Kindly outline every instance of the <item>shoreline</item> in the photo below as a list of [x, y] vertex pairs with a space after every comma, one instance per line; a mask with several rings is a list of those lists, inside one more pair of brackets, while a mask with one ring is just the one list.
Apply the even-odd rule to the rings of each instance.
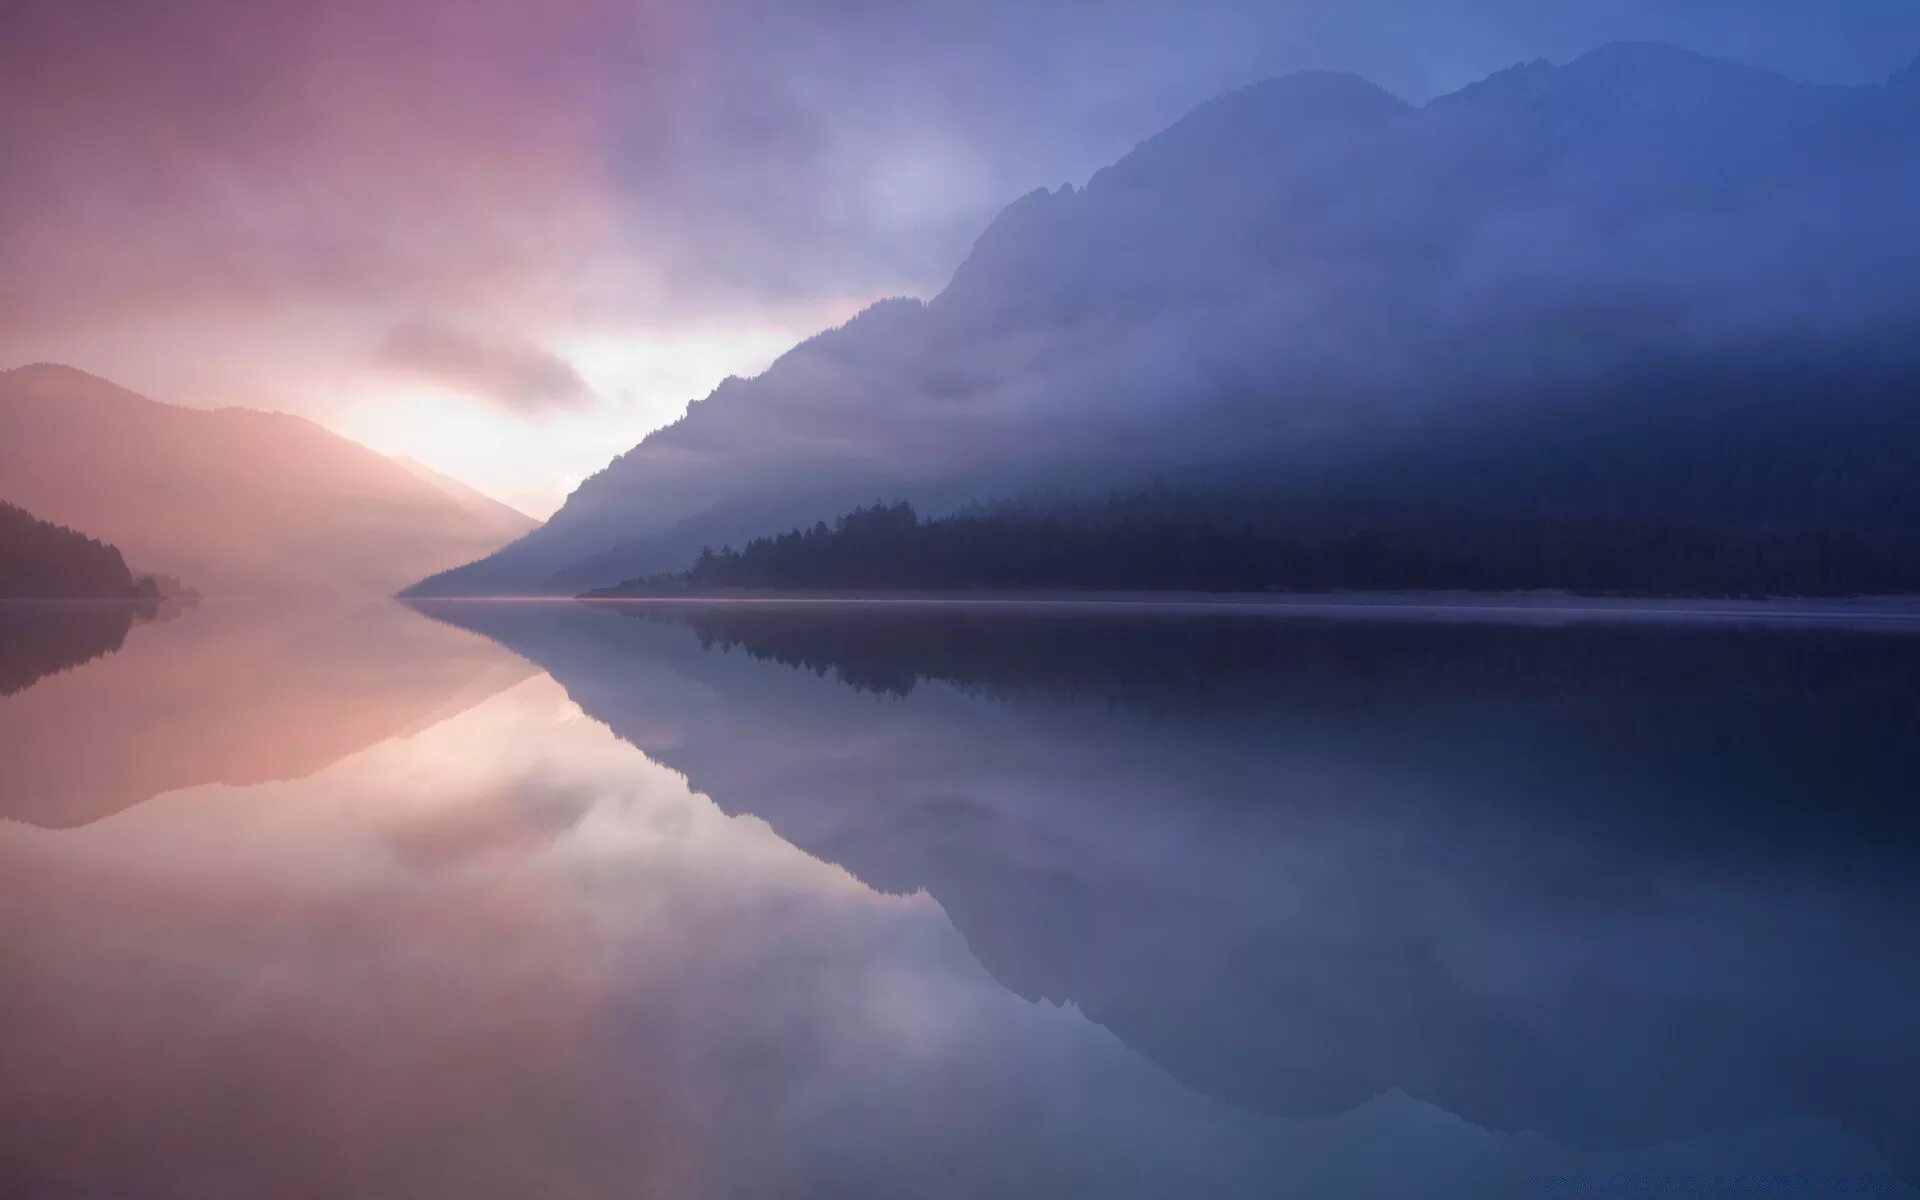
[[1549, 592], [1505, 593], [1457, 592], [1345, 592], [1307, 593], [836, 591], [835, 592], [746, 592], [643, 596], [583, 596], [571, 598], [590, 605], [838, 608], [1120, 615], [1225, 615], [1407, 621], [1557, 624], [1582, 622], [1691, 623], [1855, 627], [1920, 630], [1920, 596], [1733, 599], [1684, 597], [1583, 596]]

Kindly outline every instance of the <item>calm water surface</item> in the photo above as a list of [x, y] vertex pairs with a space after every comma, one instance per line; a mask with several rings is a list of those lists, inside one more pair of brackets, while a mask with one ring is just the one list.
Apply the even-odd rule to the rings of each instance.
[[554, 603], [276, 610], [209, 605], [159, 623], [98, 609], [0, 611], [0, 1196], [105, 1198], [460, 1197], [1912, 1196], [1920, 1177], [1920, 636], [1690, 624], [1408, 623], [1288, 618]]

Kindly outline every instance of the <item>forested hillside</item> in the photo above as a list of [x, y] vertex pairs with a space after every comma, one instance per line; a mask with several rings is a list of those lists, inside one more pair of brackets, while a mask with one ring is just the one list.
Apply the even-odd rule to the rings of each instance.
[[[1621, 42], [1558, 65], [1532, 61], [1417, 106], [1353, 76], [1310, 72], [1272, 80], [1208, 102], [1077, 187], [1035, 191], [1003, 210], [931, 300], [888, 300], [791, 350], [757, 378], [730, 380], [580, 486], [548, 524], [488, 560], [422, 583], [421, 594], [571, 593], [685, 565], [698, 550], [841, 514], [875, 496], [902, 497], [930, 515], [1041, 487], [1104, 495], [1166, 478], [1273, 487], [1314, 506], [1438, 510], [1475, 574], [1494, 571], [1481, 542], [1515, 526], [1538, 559], [1569, 539], [1648, 566], [1594, 585], [1742, 587], [1752, 571], [1661, 566], [1680, 553], [1610, 549], [1614, 543], [1729, 535], [1729, 557], [1774, 560], [1795, 538], [1912, 539], [1919, 510], [1920, 406], [1920, 71], [1864, 87], [1825, 87], [1659, 45]], [[1836, 567], [1793, 568], [1794, 588], [1828, 588]], [[1469, 512], [1498, 519], [1466, 531], [1454, 518]]]
[[120, 598], [136, 596], [137, 583], [117, 548], [68, 528], [40, 520], [20, 507], [0, 501], [0, 598]]
[[740, 549], [707, 550], [683, 573], [641, 577], [589, 596], [669, 594], [709, 591], [1072, 589], [1221, 592], [1452, 589], [1488, 591], [1554, 589], [1590, 594], [1725, 596], [1782, 595], [1827, 596], [1920, 592], [1920, 549], [1896, 537], [1873, 538], [1807, 524], [1756, 531], [1645, 517], [1577, 517], [1414, 507], [1299, 505], [1269, 496], [1160, 489], [1097, 501], [1031, 501], [977, 507], [925, 521], [905, 501], [859, 508], [833, 522], [754, 539]]

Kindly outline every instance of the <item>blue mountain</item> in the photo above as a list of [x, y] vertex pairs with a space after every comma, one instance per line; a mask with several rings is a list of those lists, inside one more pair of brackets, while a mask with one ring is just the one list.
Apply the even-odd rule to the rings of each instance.
[[731, 379], [583, 483], [547, 524], [487, 558], [416, 584], [418, 594], [571, 592], [687, 565], [699, 550], [831, 517], [877, 497], [909, 499], [923, 514], [1037, 489], [1110, 491], [1156, 480], [1229, 484], [1325, 504], [1428, 505], [1513, 513], [1686, 520], [1702, 527], [1792, 527], [1902, 539], [1920, 535], [1920, 219], [1920, 64], [1878, 87], [1822, 87], [1661, 45], [1615, 44], [1563, 65], [1529, 62], [1418, 106], [1348, 74], [1306, 73], [1260, 84], [1207, 103], [1077, 187], [1033, 191], [991, 222], [944, 290], [929, 300], [888, 300], [794, 348], [755, 379]]

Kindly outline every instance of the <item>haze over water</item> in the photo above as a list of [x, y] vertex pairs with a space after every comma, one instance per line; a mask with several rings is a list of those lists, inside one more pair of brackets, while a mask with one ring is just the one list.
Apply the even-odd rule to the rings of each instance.
[[1920, 637], [1883, 631], [1679, 623], [1406, 623], [1265, 617], [567, 603], [275, 609], [212, 603], [157, 624], [11, 607], [0, 668], [0, 1194], [39, 1197], [1109, 1196], [1912, 1195], [1920, 1164], [1911, 1083], [1920, 1076], [1913, 798], [1920, 780]]

